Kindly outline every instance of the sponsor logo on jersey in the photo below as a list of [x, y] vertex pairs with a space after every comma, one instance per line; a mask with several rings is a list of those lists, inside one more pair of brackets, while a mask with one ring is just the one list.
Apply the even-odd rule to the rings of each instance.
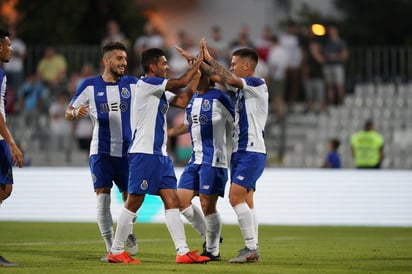
[[99, 92], [98, 91], [97, 96], [104, 96], [104, 92], [102, 91], [103, 92]]

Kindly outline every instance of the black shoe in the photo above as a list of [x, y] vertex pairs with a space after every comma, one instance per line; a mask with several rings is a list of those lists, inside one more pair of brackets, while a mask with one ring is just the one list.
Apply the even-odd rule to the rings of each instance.
[[201, 255], [201, 256], [205, 256], [210, 258], [210, 261], [221, 261], [221, 258], [220, 253], [217, 255], [216, 256], [209, 252], [205, 251], [203, 251]]
[[[204, 252], [202, 253], [207, 252], [206, 247], [206, 242], [205, 240], [202, 246], [202, 250]], [[220, 239], [219, 243], [223, 243], [223, 239], [221, 236]]]

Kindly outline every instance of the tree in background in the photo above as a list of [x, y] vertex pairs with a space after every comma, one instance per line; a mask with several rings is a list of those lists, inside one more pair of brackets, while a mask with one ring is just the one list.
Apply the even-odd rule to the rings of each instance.
[[126, 35], [130, 39], [134, 40], [141, 32], [144, 18], [136, 5], [134, 0], [123, 0], [119, 1], [105, 0], [73, 0], [69, 1], [51, 0], [46, 1], [18, 0], [15, 8], [19, 16], [17, 24], [19, 35], [26, 43], [33, 44], [99, 44], [106, 31], [106, 23], [111, 19], [115, 19], [120, 25], [122, 30]]
[[336, 8], [344, 14], [344, 20], [339, 24], [342, 35], [347, 40], [350, 45], [399, 45], [412, 44], [412, 20], [409, 19], [412, 9], [412, 1], [408, 0], [382, 0], [378, 1], [364, 0], [335, 0]]

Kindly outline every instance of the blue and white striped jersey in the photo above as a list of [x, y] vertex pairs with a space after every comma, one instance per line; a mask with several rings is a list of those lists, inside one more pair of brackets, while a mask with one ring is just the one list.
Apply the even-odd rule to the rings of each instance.
[[195, 164], [209, 164], [215, 167], [226, 168], [228, 159], [227, 155], [226, 140], [226, 123], [229, 122], [231, 126], [234, 120], [234, 107], [229, 96], [218, 89], [211, 89], [202, 94], [195, 93], [186, 109], [184, 124], [189, 125], [192, 142], [192, 157], [190, 161]]
[[[0, 79], [1, 83], [0, 90], [0, 114], [3, 115], [4, 120], [6, 121], [6, 98], [7, 88], [6, 81], [7, 83], [7, 78], [3, 69], [1, 67], [0, 70]], [[0, 140], [2, 140], [4, 139], [0, 134]]]
[[89, 115], [93, 124], [93, 130], [92, 139], [90, 147], [90, 155], [99, 154], [107, 154], [111, 156], [118, 157], [126, 156], [131, 138], [130, 113], [130, 105], [131, 99], [134, 95], [136, 84], [139, 78], [130, 76], [124, 76], [115, 83], [107, 82], [103, 81], [102, 76], [97, 76], [86, 79], [79, 85], [73, 98], [70, 103], [74, 108], [89, 104]]
[[129, 153], [141, 153], [162, 155], [167, 156], [167, 124], [166, 115], [169, 107], [169, 103], [175, 98], [175, 94], [169, 91], [165, 91], [166, 86], [168, 79], [156, 77], [141, 77], [136, 86], [135, 96], [132, 98], [131, 107], [131, 121], [133, 136], [132, 142], [129, 149]]
[[247, 77], [242, 79], [243, 85], [243, 89], [236, 89], [235, 116], [235, 125], [233, 135], [233, 152], [242, 151], [246, 151], [262, 153], [266, 153], [266, 150], [264, 140], [264, 131], [268, 113], [268, 89], [264, 80], [256, 77]]

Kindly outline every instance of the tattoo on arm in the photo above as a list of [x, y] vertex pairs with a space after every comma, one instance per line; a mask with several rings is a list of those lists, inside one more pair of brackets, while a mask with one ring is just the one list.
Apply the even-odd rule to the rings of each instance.
[[211, 70], [215, 74], [217, 74], [222, 77], [222, 79], [225, 83], [227, 80], [227, 79], [232, 77], [232, 74], [226, 69], [214, 60], [211, 60], [210, 64]]

